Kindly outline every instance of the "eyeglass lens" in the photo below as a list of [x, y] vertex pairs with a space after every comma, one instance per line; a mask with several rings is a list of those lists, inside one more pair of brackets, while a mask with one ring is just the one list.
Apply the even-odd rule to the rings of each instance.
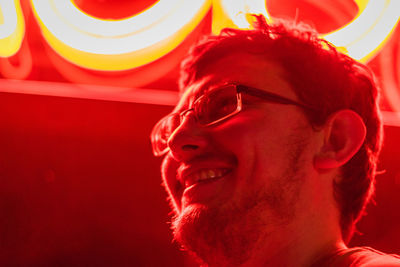
[[229, 85], [222, 88], [212, 91], [206, 95], [205, 95], [196, 101], [194, 107], [198, 122], [202, 125], [208, 125], [225, 117], [235, 112], [237, 108], [237, 93], [235, 85]]
[[[237, 91], [235, 85], [229, 85], [216, 89], [198, 98], [193, 104], [192, 110], [199, 124], [205, 126], [209, 125], [231, 115], [237, 111]], [[170, 136], [181, 123], [184, 118], [188, 113], [186, 109], [180, 113], [174, 113], [167, 116], [157, 124], [153, 131], [152, 138], [153, 148], [155, 155], [162, 155], [167, 148], [167, 143]]]

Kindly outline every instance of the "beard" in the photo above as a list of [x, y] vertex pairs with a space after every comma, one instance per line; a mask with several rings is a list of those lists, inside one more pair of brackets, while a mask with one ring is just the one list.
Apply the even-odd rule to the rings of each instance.
[[218, 207], [199, 204], [192, 204], [188, 206], [179, 214], [175, 215], [172, 222], [172, 226], [175, 240], [186, 250], [198, 260], [201, 265], [205, 263], [215, 266], [238, 266], [250, 260], [253, 253], [258, 251], [271, 233], [271, 229], [276, 229], [276, 226], [283, 227], [291, 222], [295, 215], [295, 208], [299, 193], [299, 183], [295, 182], [288, 185], [282, 181], [272, 187], [270, 192], [260, 191], [254, 194], [250, 194], [243, 198], [237, 203], [226, 203]]
[[288, 152], [288, 168], [278, 177], [269, 177], [268, 179], [274, 182], [256, 192], [248, 192], [237, 199], [222, 204], [218, 206], [210, 206], [196, 203], [187, 206], [180, 213], [176, 213], [172, 220], [172, 228], [174, 236], [174, 240], [181, 244], [182, 248], [186, 250], [198, 260], [200, 264], [208, 264], [214, 266], [238, 266], [252, 259], [253, 254], [265, 249], [264, 244], [275, 230], [284, 227], [292, 222], [296, 215], [296, 209], [301, 189], [304, 183], [305, 175], [301, 170], [302, 161], [301, 156], [305, 144], [298, 141]]
[[258, 238], [258, 232], [253, 230], [260, 228], [255, 226], [256, 220], [252, 220], [253, 227], [252, 231], [245, 231], [250, 226], [250, 222], [245, 223], [244, 217], [249, 217], [243, 214], [238, 206], [232, 207], [210, 207], [199, 204], [194, 204], [185, 208], [181, 214], [175, 216], [172, 224], [175, 240], [182, 245], [182, 247], [195, 257], [201, 264], [206, 263], [224, 266], [231, 265], [239, 265], [248, 260], [251, 251], [257, 242]]

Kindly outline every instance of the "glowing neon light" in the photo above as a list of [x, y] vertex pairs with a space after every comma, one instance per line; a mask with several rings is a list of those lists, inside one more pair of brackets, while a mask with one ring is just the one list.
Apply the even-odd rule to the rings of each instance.
[[383, 93], [386, 99], [390, 105], [393, 111], [396, 111], [399, 115], [400, 119], [400, 92], [399, 88], [400, 82], [400, 74], [398, 71], [400, 61], [398, 55], [396, 58], [396, 44], [393, 40], [388, 43], [382, 51], [380, 57], [379, 57], [381, 69], [380, 74], [381, 79], [383, 82]]
[[255, 14], [263, 14], [269, 22], [271, 18], [266, 9], [265, 5], [265, 1], [255, 0], [244, 0], [240, 1], [230, 0], [214, 0], [213, 5], [213, 21], [212, 30], [214, 34], [218, 34], [223, 28], [227, 27], [247, 29], [251, 27], [247, 18], [246, 14], [250, 13]]
[[389, 126], [391, 126], [400, 127], [400, 112], [396, 112], [382, 111], [382, 117], [384, 125]]
[[[323, 37], [338, 47], [341, 47], [352, 57], [363, 62], [366, 62], [376, 55], [380, 48], [385, 44], [400, 18], [400, 0], [356, 0], [360, 11], [353, 21], [332, 33], [326, 35]], [[228, 0], [215, 0], [216, 11], [215, 22], [213, 20], [213, 32], [217, 33], [224, 27], [230, 27], [235, 26], [238, 28], [250, 28], [250, 25], [244, 14], [248, 12], [265, 15], [268, 21], [273, 19], [267, 12], [264, 0], [246, 0], [242, 1]]]
[[0, 0], [0, 57], [9, 57], [17, 53], [21, 46], [22, 41], [24, 36], [25, 29], [25, 25], [23, 16], [22, 11], [19, 0], [9, 1], [11, 0]]
[[176, 91], [149, 89], [126, 88], [122, 87], [110, 86], [89, 85], [69, 83], [63, 83], [43, 81], [39, 81], [0, 79], [0, 92], [14, 93], [40, 95], [51, 96], [71, 97], [75, 98], [114, 101], [149, 104], [173, 106], [176, 104], [179, 98], [179, 93]]
[[135, 16], [120, 20], [104, 20], [92, 17], [81, 11], [70, 0], [30, 0], [45, 39], [55, 51], [68, 60], [83, 67], [98, 70], [124, 70], [138, 67], [158, 59], [178, 46], [182, 41], [204, 17], [211, 5], [211, 0], [194, 1], [180, 0], [160, 0], [150, 8]]
[[354, 58], [363, 62], [366, 62], [373, 58], [386, 42], [391, 34], [400, 18], [400, 1], [396, 0], [360, 0], [356, 2], [361, 7], [359, 13], [352, 22], [340, 29], [330, 34], [325, 35], [325, 39], [339, 47], [344, 47], [349, 55]]

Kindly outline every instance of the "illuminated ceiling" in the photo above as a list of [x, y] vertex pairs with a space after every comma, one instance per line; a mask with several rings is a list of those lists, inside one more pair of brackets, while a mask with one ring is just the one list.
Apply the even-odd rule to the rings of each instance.
[[[118, 93], [122, 101], [125, 93], [132, 93], [132, 88], [158, 88], [162, 90], [166, 87], [173, 97], [178, 65], [190, 45], [198, 40], [203, 33], [217, 32], [225, 26], [245, 28], [249, 27], [245, 12], [262, 13], [271, 21], [276, 17], [288, 17], [307, 22], [313, 25], [331, 42], [353, 57], [363, 62], [368, 62], [383, 82], [385, 100], [382, 105], [385, 109], [400, 112], [399, 73], [399, 30], [393, 31], [400, 16], [400, 0], [328, 0], [324, 1], [312, 0], [271, 0], [267, 1], [255, 0], [202, 0], [197, 1], [175, 0], [144, 0], [138, 1], [116, 0], [16, 0], [12, 1], [0, 0], [0, 77], [10, 85], [11, 80], [19, 80], [32, 82], [27, 88], [35, 88], [35, 81], [68, 83], [72, 87], [82, 84], [99, 85], [91, 90], [84, 90], [89, 98], [96, 98], [96, 93], [100, 89], [103, 98], [115, 99]], [[57, 90], [50, 93], [57, 95]]]

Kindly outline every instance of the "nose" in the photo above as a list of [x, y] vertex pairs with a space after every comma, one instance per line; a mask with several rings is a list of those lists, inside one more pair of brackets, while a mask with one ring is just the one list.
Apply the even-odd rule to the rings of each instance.
[[168, 141], [168, 146], [173, 158], [178, 161], [187, 161], [196, 156], [202, 153], [205, 149], [207, 145], [207, 141], [206, 130], [197, 123], [193, 112], [188, 112], [184, 114], [183, 119], [180, 125], [175, 130], [170, 137]]

